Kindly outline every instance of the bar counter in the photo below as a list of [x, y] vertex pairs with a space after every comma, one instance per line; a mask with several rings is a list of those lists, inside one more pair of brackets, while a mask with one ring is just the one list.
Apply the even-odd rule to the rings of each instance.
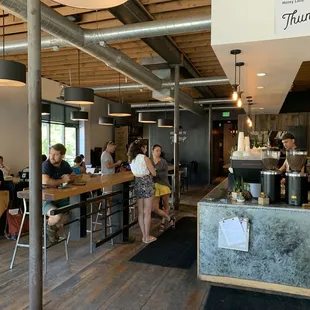
[[[228, 182], [226, 179], [204, 198], [198, 204], [198, 277], [202, 280], [220, 284], [284, 293], [292, 295], [298, 295], [310, 298], [310, 211], [299, 207], [295, 207], [282, 203], [265, 206], [258, 205], [256, 200], [239, 203], [227, 199], [227, 190]], [[226, 218], [236, 217], [248, 218], [250, 223], [249, 246], [249, 251], [245, 252], [218, 247], [218, 241], [219, 221]]]

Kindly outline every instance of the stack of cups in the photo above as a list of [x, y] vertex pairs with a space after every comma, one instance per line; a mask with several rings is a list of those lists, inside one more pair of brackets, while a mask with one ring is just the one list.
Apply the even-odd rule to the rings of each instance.
[[250, 151], [250, 143], [249, 136], [245, 136], [247, 137], [244, 137], [244, 142], [245, 150], [246, 152]]
[[244, 132], [239, 132], [238, 139], [238, 151], [240, 152], [244, 152]]

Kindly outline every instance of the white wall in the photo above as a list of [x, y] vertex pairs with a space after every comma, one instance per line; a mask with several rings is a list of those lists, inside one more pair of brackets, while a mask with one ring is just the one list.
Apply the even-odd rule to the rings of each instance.
[[[11, 168], [11, 172], [15, 174], [23, 168], [28, 166], [29, 157], [28, 130], [27, 99], [27, 86], [19, 88], [1, 88], [0, 105], [0, 155], [4, 157], [4, 162]], [[98, 125], [98, 120], [99, 116], [104, 116], [107, 111], [107, 104], [105, 100], [95, 96], [95, 104], [88, 108], [90, 120], [81, 129], [82, 139], [80, 147], [80, 152], [86, 154], [86, 160], [89, 161], [90, 148], [97, 146], [103, 146], [106, 141], [112, 139], [112, 128]], [[61, 88], [59, 83], [48, 79], [42, 78], [42, 99], [57, 102], [63, 103], [55, 98], [59, 96]]]

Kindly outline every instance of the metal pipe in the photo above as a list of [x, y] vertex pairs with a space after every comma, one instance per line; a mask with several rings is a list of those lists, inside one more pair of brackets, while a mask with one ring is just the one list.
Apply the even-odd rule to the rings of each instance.
[[29, 251], [29, 310], [38, 310], [43, 309], [43, 301], [42, 248], [42, 212], [41, 208], [42, 202], [42, 173], [41, 156], [42, 152], [41, 145], [41, 111], [42, 107], [41, 98], [41, 49], [40, 45], [41, 39], [41, 19], [40, 0], [27, 0], [26, 4], [28, 8], [27, 20], [28, 40], [28, 105], [29, 111], [28, 116], [29, 138], [29, 164], [30, 180], [29, 187], [30, 193], [29, 206], [30, 220]]
[[102, 41], [109, 42], [113, 41], [135, 39], [177, 34], [190, 32], [209, 31], [211, 30], [211, 17], [204, 16], [203, 15], [190, 17], [173, 19], [169, 20], [160, 20], [144, 22], [133, 24], [124, 25], [107, 29], [91, 30], [85, 30], [85, 42], [97, 43]]
[[180, 115], [179, 111], [180, 95], [179, 83], [180, 75], [180, 65], [175, 65], [174, 70], [175, 79], [174, 96], [174, 189], [175, 193], [174, 198], [175, 199], [174, 204], [174, 208], [175, 210], [179, 210], [179, 200], [180, 190], [179, 167], [179, 133]]
[[208, 147], [209, 151], [207, 152], [208, 154], [208, 181], [210, 185], [212, 182], [212, 152], [213, 148], [212, 141], [212, 130], [213, 126], [212, 121], [212, 106], [211, 104], [208, 108], [209, 111], [208, 116]]
[[[112, 42], [114, 41], [144, 38], [151, 37], [184, 33], [211, 30], [211, 18], [203, 16], [195, 16], [193, 17], [181, 18], [169, 20], [159, 20], [119, 26], [116, 27], [91, 30], [85, 29], [84, 32], [84, 38], [85, 44], [88, 44], [104, 42]], [[55, 51], [62, 47], [67, 47], [71, 46], [67, 41], [53, 36], [44, 36], [41, 40], [41, 49], [55, 49]], [[5, 52], [10, 53], [27, 51], [28, 43], [26, 38], [22, 40], [15, 40], [7, 42], [5, 46]], [[0, 48], [0, 53], [2, 53], [2, 45]]]
[[[166, 111], [168, 112], [172, 112], [175, 110], [173, 109], [166, 109], [161, 108], [157, 109], [139, 109], [135, 111], [136, 113], [153, 112], [162, 112]], [[212, 107], [212, 110], [219, 110], [236, 109], [240, 109], [240, 108], [232, 106], [225, 106], [221, 107]], [[209, 111], [209, 107], [203, 109], [206, 111]], [[180, 109], [180, 111], [188, 111], [185, 109]]]
[[[179, 82], [179, 87], [189, 87], [204, 86], [225, 85], [230, 84], [229, 79], [223, 76], [217, 77], [205, 77], [199, 78], [185, 79]], [[120, 87], [121, 92], [122, 91], [145, 90], [149, 89], [141, 84], [121, 84], [120, 86], [116, 84], [114, 85], [96, 86], [92, 87], [96, 93], [105, 92], [118, 92]], [[162, 84], [162, 89], [167, 88], [174, 88], [174, 81], [163, 81]]]

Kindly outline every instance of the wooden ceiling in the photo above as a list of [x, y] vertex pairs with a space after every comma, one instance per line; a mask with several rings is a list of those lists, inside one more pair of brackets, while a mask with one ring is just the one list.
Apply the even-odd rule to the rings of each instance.
[[[214, 53], [210, 43], [210, 32], [205, 32], [177, 35], [171, 37], [181, 51], [192, 63], [203, 77], [220, 76], [225, 75]], [[78, 73], [78, 51], [74, 48], [60, 48], [60, 51], [42, 50], [42, 76], [69, 85], [71, 76], [71, 86], [79, 86]], [[169, 20], [177, 18], [199, 15], [211, 15], [211, 0], [140, 0], [140, 2], [155, 20], [165, 19]], [[108, 67], [102, 62], [84, 53], [80, 52], [80, 86], [101, 86], [119, 83], [119, 73]], [[51, 0], [41, 0], [46, 4], [64, 16], [79, 15], [82, 20], [78, 23], [82, 28], [89, 29], [106, 28], [123, 25], [107, 10], [92, 11], [84, 9], [79, 9], [63, 6]], [[110, 45], [118, 49], [139, 63], [142, 57], [154, 56], [158, 55], [149, 46], [140, 39], [111, 43]], [[10, 40], [26, 39], [27, 33], [27, 23], [5, 12], [5, 38], [6, 42]], [[124, 102], [143, 102], [153, 100], [150, 91], [121, 92]], [[231, 93], [231, 88], [229, 85], [211, 86], [216, 97], [228, 97]], [[18, 61], [27, 65], [27, 53], [7, 54], [6, 59]], [[182, 89], [194, 98], [203, 97], [194, 87]], [[100, 93], [99, 95], [114, 100], [118, 100], [118, 92]], [[135, 82], [120, 75], [121, 83], [128, 83]], [[297, 77], [300, 84], [302, 79]], [[1, 17], [0, 26], [3, 24]], [[43, 31], [41, 35], [47, 35]]]
[[[221, 76], [225, 75], [214, 53], [210, 44], [210, 32], [201, 32], [174, 36], [171, 37], [183, 54], [186, 55], [203, 77], [216, 76]], [[78, 74], [78, 51], [74, 48], [60, 48], [60, 51], [42, 50], [42, 76], [57, 81], [61, 83], [70, 84], [69, 70], [71, 74], [71, 83], [73, 87], [79, 85]], [[177, 17], [185, 17], [199, 15], [209, 16], [211, 12], [211, 0], [140, 0], [140, 2], [152, 16], [154, 20], [166, 19], [170, 20]], [[119, 73], [108, 67], [102, 62], [82, 52], [80, 54], [80, 74], [81, 78], [80, 83], [81, 86], [102, 86], [110, 84], [118, 84], [119, 80]], [[43, 0], [42, 2], [46, 4], [64, 16], [79, 14], [81, 19], [77, 24], [86, 29], [107, 28], [123, 24], [111, 14], [108, 10], [92, 11], [84, 9], [79, 9], [63, 6], [51, 0]], [[110, 45], [118, 49], [139, 63], [142, 57], [154, 56], [158, 55], [147, 45], [141, 39], [111, 43]], [[10, 40], [26, 39], [27, 31], [27, 24], [21, 20], [5, 12], [5, 38], [6, 42]], [[153, 100], [150, 91], [132, 91], [128, 92], [122, 92], [124, 102], [139, 102]], [[230, 94], [231, 89], [229, 85], [212, 87], [216, 97], [224, 97]], [[27, 53], [7, 54], [6, 59], [18, 61], [27, 65]], [[202, 98], [202, 96], [195, 88], [183, 89], [194, 98]], [[98, 94], [113, 100], [118, 100], [118, 93], [116, 92]], [[130, 83], [135, 81], [128, 79], [121, 75], [121, 83]], [[0, 20], [0, 26], [4, 23]], [[43, 31], [41, 35], [47, 35]]]

